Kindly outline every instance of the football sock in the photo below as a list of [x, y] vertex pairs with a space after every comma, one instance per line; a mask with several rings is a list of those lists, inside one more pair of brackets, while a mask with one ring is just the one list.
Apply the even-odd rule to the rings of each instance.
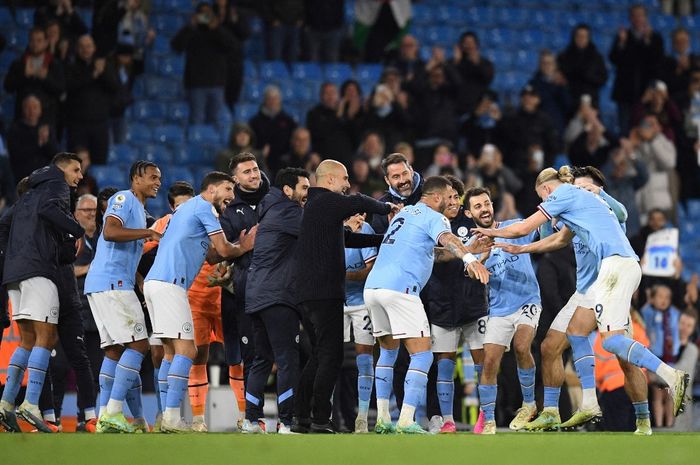
[[153, 385], [156, 391], [157, 410], [156, 414], [162, 413], [163, 409], [161, 402], [160, 390], [159, 379], [159, 367], [154, 367], [153, 372]]
[[229, 366], [229, 384], [234, 394], [241, 418], [245, 415], [246, 407], [244, 380], [244, 368], [242, 363], [237, 365]]
[[139, 372], [144, 355], [137, 351], [132, 349], [126, 349], [123, 353], [116, 367], [114, 381], [109, 400], [107, 404], [107, 413], [113, 415], [123, 411], [123, 402], [125, 399], [128, 391], [140, 381], [140, 377]]
[[517, 371], [523, 398], [523, 404], [531, 404], [535, 401], [534, 397], [535, 383], [535, 367], [523, 369], [519, 368], [518, 367]]
[[359, 402], [358, 407], [358, 416], [366, 419], [368, 413], [372, 390], [374, 380], [373, 365], [373, 356], [369, 354], [361, 354], [356, 356], [356, 362], [358, 370], [358, 398]]
[[30, 351], [18, 346], [11, 356], [7, 370], [6, 382], [2, 396], [2, 400], [14, 406], [18, 392], [19, 392], [24, 374], [27, 367], [30, 355]]
[[45, 348], [35, 346], [31, 352], [28, 360], [27, 369], [29, 373], [25, 397], [25, 401], [32, 405], [38, 405], [40, 395], [43, 388], [44, 381], [48, 367], [50, 356], [50, 351]]
[[479, 393], [481, 410], [484, 412], [484, 417], [485, 421], [495, 421], [495, 409], [497, 393], [497, 385], [489, 385], [481, 384], [478, 388]]
[[427, 381], [427, 375], [433, 360], [433, 355], [431, 351], [425, 351], [411, 354], [410, 361], [404, 384], [404, 400], [397, 425], [404, 426], [408, 426], [414, 422], [414, 417], [415, 409], [425, 397]]
[[127, 391], [125, 399], [130, 411], [133, 418], [143, 418], [142, 395], [142, 384], [140, 375], [139, 374], [131, 388]]
[[204, 415], [208, 390], [207, 365], [193, 365], [190, 371], [190, 376], [188, 390], [189, 398], [193, 416], [200, 416]]
[[654, 372], [662, 378], [669, 386], [673, 386], [675, 379], [675, 371], [637, 341], [626, 337], [621, 334], [615, 334], [605, 339], [602, 344], [604, 349], [637, 366]]
[[159, 394], [161, 406], [161, 412], [164, 412], [166, 407], [166, 401], [168, 390], [168, 372], [172, 362], [164, 358], [161, 363], [158, 373], [158, 384]]
[[560, 392], [561, 387], [556, 387], [544, 386], [544, 395], [543, 408], [553, 408], [558, 409], [559, 400]]
[[174, 357], [168, 373], [168, 390], [166, 402], [166, 409], [164, 415], [164, 420], [166, 419], [170, 422], [177, 422], [180, 418], [180, 409], [181, 403], [187, 390], [189, 375], [192, 365], [192, 359], [177, 353]]
[[635, 411], [636, 418], [639, 420], [646, 419], [650, 419], [650, 414], [648, 402], [647, 400], [637, 402], [633, 402], [633, 404]]
[[444, 358], [437, 361], [437, 371], [438, 369], [436, 387], [440, 408], [444, 421], [454, 421], [453, 416], [454, 384], [454, 370], [456, 365], [455, 361], [448, 358]]
[[102, 412], [106, 407], [109, 400], [114, 381], [116, 367], [118, 362], [107, 357], [104, 357], [100, 370], [99, 377], [99, 386], [100, 390], [99, 397], [99, 402], [100, 412]]
[[380, 354], [375, 369], [375, 386], [377, 402], [378, 417], [385, 421], [390, 421], [389, 401], [391, 394], [393, 385], [394, 365], [398, 357], [398, 349], [392, 350], [380, 348]]

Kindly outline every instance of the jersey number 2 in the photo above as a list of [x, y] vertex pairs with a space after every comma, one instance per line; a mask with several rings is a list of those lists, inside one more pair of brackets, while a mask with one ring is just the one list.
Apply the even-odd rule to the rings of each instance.
[[395, 239], [392, 238], [399, 230], [403, 225], [405, 221], [405, 218], [397, 218], [391, 225], [395, 227], [386, 236], [383, 241], [383, 244], [390, 244], [388, 245], [394, 244], [395, 240]]

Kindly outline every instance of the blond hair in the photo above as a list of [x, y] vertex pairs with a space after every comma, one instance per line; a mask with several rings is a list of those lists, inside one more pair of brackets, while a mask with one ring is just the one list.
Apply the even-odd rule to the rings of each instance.
[[547, 182], [554, 181], [559, 181], [559, 182], [572, 184], [574, 180], [574, 177], [571, 171], [571, 168], [567, 165], [563, 165], [558, 171], [553, 168], [547, 168], [541, 171], [536, 180], [536, 188], [543, 184]]

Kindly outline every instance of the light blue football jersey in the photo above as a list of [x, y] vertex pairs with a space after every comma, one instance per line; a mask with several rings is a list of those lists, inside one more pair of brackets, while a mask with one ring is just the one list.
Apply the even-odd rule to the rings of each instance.
[[[494, 248], [491, 252], [489, 257], [484, 264], [491, 274], [489, 281], [489, 316], [502, 317], [510, 315], [515, 312], [520, 310], [522, 306], [532, 304], [540, 305], [541, 301], [538, 282], [531, 261], [530, 254], [510, 254], [499, 248]], [[534, 231], [529, 235], [514, 239], [499, 238], [498, 241], [521, 245], [530, 244], [538, 233]], [[502, 228], [522, 220], [509, 220], [498, 224], [497, 229]]]
[[198, 195], [179, 206], [172, 216], [163, 236], [160, 241], [153, 265], [147, 276], [145, 281], [155, 280], [175, 284], [187, 290], [191, 285], [199, 271], [205, 259], [210, 243], [210, 236], [223, 232], [217, 214], [213, 205]]
[[[346, 272], [355, 272], [366, 268], [366, 263], [376, 258], [378, 250], [374, 247], [360, 249], [354, 248], [345, 248], [345, 254]], [[361, 281], [352, 281], [346, 279], [346, 306], [353, 306], [364, 305], [363, 293], [365, 282]], [[364, 234], [375, 234], [373, 228], [365, 221], [362, 225], [360, 232]]]
[[[85, 281], [84, 292], [86, 294], [111, 290], [133, 290], [138, 265], [142, 255], [144, 239], [125, 242], [114, 242], [105, 240], [102, 232], [99, 237], [95, 256], [91, 264]], [[108, 201], [108, 205], [105, 214], [105, 222], [108, 217], [113, 217], [119, 220], [126, 229], [146, 229], [146, 215], [144, 206], [130, 190], [116, 192]]]
[[440, 236], [444, 233], [451, 233], [450, 223], [445, 216], [437, 212], [424, 203], [420, 202], [415, 205], [404, 207], [392, 221], [386, 232], [374, 266], [370, 272], [365, 285], [365, 289], [387, 289], [418, 296], [431, 275], [434, 257], [433, 249], [437, 244]]

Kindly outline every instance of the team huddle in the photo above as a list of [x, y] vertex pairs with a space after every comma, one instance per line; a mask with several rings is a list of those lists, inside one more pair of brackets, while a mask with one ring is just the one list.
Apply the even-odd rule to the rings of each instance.
[[[146, 199], [156, 197], [161, 186], [160, 170], [154, 163], [139, 161], [130, 168], [130, 189], [117, 191], [108, 199], [93, 261], [84, 288], [105, 354], [100, 370], [99, 417], [88, 412], [96, 432], [148, 432], [141, 402], [141, 365], [149, 349], [156, 370], [158, 413], [154, 430], [166, 433], [204, 432], [207, 349], [212, 341], [224, 341], [239, 409], [245, 415], [236, 422], [241, 432], [264, 433], [264, 386], [274, 363], [277, 367], [278, 433], [331, 432], [325, 400], [333, 394], [320, 379], [326, 358], [323, 349], [342, 321], [345, 342], [355, 341], [358, 397], [355, 433], [369, 432], [368, 415], [373, 389], [377, 408], [376, 433], [426, 434], [416, 420], [416, 408], [425, 404], [430, 367], [436, 363], [441, 434], [457, 432], [453, 412], [455, 360], [460, 347], [470, 350], [477, 374], [480, 414], [474, 432], [496, 434], [497, 375], [504, 353], [513, 347], [523, 402], [509, 426], [513, 430], [539, 431], [576, 428], [603, 416], [596, 397], [593, 349], [588, 335], [598, 329], [605, 349], [618, 357], [637, 418], [636, 434], [651, 435], [646, 380], [641, 368], [654, 372], [668, 385], [676, 416], [684, 407], [689, 375], [666, 364], [631, 337], [630, 303], [642, 277], [638, 260], [625, 235], [626, 208], [605, 192], [603, 176], [595, 167], [544, 169], [537, 178], [535, 189], [542, 201], [536, 213], [522, 220], [496, 221], [490, 192], [482, 187], [466, 190], [458, 178], [437, 176], [421, 179], [400, 153], [387, 156], [382, 164], [391, 196], [381, 202], [356, 194], [348, 197], [347, 168], [331, 159], [320, 163], [311, 188], [311, 174], [295, 167], [280, 170], [271, 186], [251, 154], [239, 154], [230, 162], [231, 174], [212, 172], [203, 177], [198, 195], [188, 183], [175, 182], [167, 194], [173, 212], [147, 228]], [[2, 222], [10, 226], [1, 246], [5, 256], [3, 283], [7, 287], [22, 341], [12, 356], [0, 407], [0, 424], [8, 431], [20, 431], [17, 415], [40, 431], [51, 432], [38, 405], [52, 348], [56, 345], [60, 303], [55, 278], [62, 266], [59, 251], [84, 233], [70, 213], [69, 193], [81, 178], [79, 159], [71, 154], [58, 154], [51, 165], [30, 175], [25, 192]], [[337, 238], [344, 241], [345, 298], [342, 320], [325, 317], [294, 292], [314, 271], [300, 266], [301, 243], [310, 226], [303, 222], [323, 201], [338, 206], [345, 223]], [[541, 314], [540, 290], [529, 254], [555, 251], [572, 243], [576, 260], [576, 291], [554, 319], [542, 345], [543, 408], [539, 413], [535, 401], [535, 361], [531, 349]], [[241, 364], [247, 338], [224, 338], [221, 305], [225, 298], [244, 300], [238, 307], [251, 319], [255, 343], [252, 359]], [[558, 408], [564, 373], [561, 354], [570, 346], [584, 398], [572, 417], [562, 422]], [[390, 410], [395, 370], [401, 344], [409, 355], [398, 422], [392, 422]], [[313, 338], [314, 356], [300, 374], [298, 345], [300, 321]], [[181, 418], [181, 405], [188, 392], [193, 414], [191, 425]], [[25, 401], [16, 408], [15, 402], [26, 369], [29, 373]], [[27, 256], [55, 257], [55, 263], [19, 265]], [[231, 228], [233, 214], [248, 218], [245, 227]], [[26, 224], [32, 224], [37, 233], [28, 240]], [[124, 402], [135, 419], [131, 422], [124, 416]], [[380, 345], [375, 363], [375, 343]]]

